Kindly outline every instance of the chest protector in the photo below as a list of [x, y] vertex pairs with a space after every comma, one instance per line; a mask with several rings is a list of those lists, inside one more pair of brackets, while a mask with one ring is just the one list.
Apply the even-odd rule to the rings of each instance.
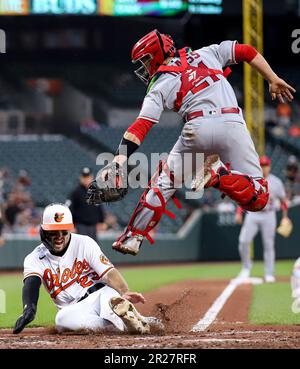
[[202, 90], [210, 85], [207, 81], [200, 82], [207, 77], [211, 77], [214, 83], [220, 79], [216, 75], [222, 75], [226, 78], [231, 73], [231, 69], [227, 67], [224, 71], [215, 69], [208, 68], [201, 60], [198, 66], [193, 66], [188, 63], [187, 57], [187, 53], [186, 48], [178, 50], [181, 65], [161, 65], [156, 73], [161, 73], [172, 72], [181, 73], [181, 85], [179, 90], [177, 93], [177, 97], [174, 104], [174, 110], [179, 111], [182, 105], [183, 100], [187, 93], [191, 92], [194, 94]]

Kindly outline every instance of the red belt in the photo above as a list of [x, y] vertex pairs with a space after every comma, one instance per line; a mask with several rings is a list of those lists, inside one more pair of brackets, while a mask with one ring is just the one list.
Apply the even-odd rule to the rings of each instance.
[[[185, 122], [189, 121], [198, 117], [203, 117], [204, 115], [203, 109], [199, 111], [197, 111], [190, 113], [188, 113], [185, 117]], [[226, 108], [221, 108], [221, 114], [225, 114], [229, 113], [234, 114], [239, 114], [240, 110], [239, 108], [235, 107], [230, 107]], [[218, 110], [210, 110], [212, 111], [208, 111], [208, 115], [212, 115]]]

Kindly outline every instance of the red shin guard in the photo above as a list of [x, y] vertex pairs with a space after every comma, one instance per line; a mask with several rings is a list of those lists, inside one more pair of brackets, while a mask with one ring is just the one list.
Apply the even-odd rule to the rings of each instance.
[[233, 200], [237, 202], [243, 209], [254, 212], [262, 210], [266, 205], [269, 199], [268, 186], [267, 181], [263, 179], [257, 180], [261, 186], [261, 190], [256, 190], [254, 183], [252, 178], [246, 175], [236, 174], [229, 173], [231, 174], [221, 176], [217, 187], [218, 189]]

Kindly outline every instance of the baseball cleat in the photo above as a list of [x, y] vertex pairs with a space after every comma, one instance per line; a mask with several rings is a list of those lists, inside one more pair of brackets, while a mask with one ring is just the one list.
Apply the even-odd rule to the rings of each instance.
[[272, 275], [266, 275], [264, 279], [265, 281], [265, 283], [275, 283], [276, 281], [275, 277]]
[[141, 245], [144, 238], [142, 235], [136, 235], [127, 237], [125, 240], [118, 240], [113, 243], [112, 248], [117, 251], [122, 253], [125, 254], [137, 255], [139, 251]]
[[134, 334], [134, 333], [139, 334], [150, 334], [150, 325], [147, 321], [147, 319], [140, 314], [138, 312], [135, 308], [133, 304], [129, 301], [121, 297], [112, 297], [109, 302], [111, 308], [116, 315], [121, 318], [127, 329], [129, 333]]
[[196, 177], [192, 182], [192, 183], [191, 187], [192, 191], [197, 192], [201, 191], [203, 188], [207, 188], [216, 185], [219, 180], [220, 174], [219, 176], [219, 171], [221, 168], [225, 170], [227, 170], [224, 165], [221, 161], [219, 155], [211, 155], [206, 158], [204, 165], [203, 176], [201, 175], [196, 175]]

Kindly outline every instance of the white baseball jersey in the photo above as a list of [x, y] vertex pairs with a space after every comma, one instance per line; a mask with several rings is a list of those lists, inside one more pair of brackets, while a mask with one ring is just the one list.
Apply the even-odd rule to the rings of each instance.
[[91, 238], [87, 236], [72, 233], [70, 243], [67, 250], [63, 256], [58, 256], [52, 255], [46, 247], [42, 244], [35, 248], [24, 260], [24, 279], [30, 276], [38, 276], [42, 281], [47, 291], [55, 304], [59, 309], [66, 306], [77, 302], [82, 296], [86, 294], [87, 289], [100, 282], [106, 273], [114, 267], [105, 256], [96, 242]]
[[276, 221], [276, 211], [279, 207], [280, 200], [284, 200], [286, 197], [285, 190], [282, 182], [279, 178], [272, 174], [271, 174], [265, 179], [268, 181], [269, 189], [269, 200], [264, 209], [258, 212], [247, 212], [239, 237], [239, 249], [244, 268], [250, 269], [252, 265], [249, 249], [250, 243], [254, 238], [259, 230], [262, 235], [264, 249], [264, 253], [265, 275], [272, 276], [274, 275], [275, 254], [275, 243]]
[[261, 211], [275, 211], [279, 208], [280, 202], [286, 198], [286, 194], [284, 186], [281, 180], [276, 176], [272, 174], [271, 174], [265, 179], [268, 181], [269, 191], [269, 200], [267, 204], [263, 210]]
[[[225, 77], [221, 73], [212, 77], [207, 76], [198, 83], [208, 82], [208, 86], [197, 92], [189, 91], [183, 100], [182, 105], [178, 113], [183, 117], [188, 113], [199, 110], [220, 108], [227, 107], [238, 107], [237, 100], [233, 89]], [[164, 110], [173, 110], [177, 94], [181, 86], [181, 73], [173, 72], [162, 73], [149, 87], [138, 118], [144, 118], [156, 124], [159, 120], [161, 115]], [[187, 53], [187, 60], [190, 65], [197, 66], [201, 63], [201, 67], [220, 70], [231, 64], [235, 64], [235, 47], [236, 41], [224, 41], [219, 44], [215, 44]], [[173, 58], [168, 65], [177, 65], [179, 58]], [[193, 72], [190, 77], [193, 78]]]

